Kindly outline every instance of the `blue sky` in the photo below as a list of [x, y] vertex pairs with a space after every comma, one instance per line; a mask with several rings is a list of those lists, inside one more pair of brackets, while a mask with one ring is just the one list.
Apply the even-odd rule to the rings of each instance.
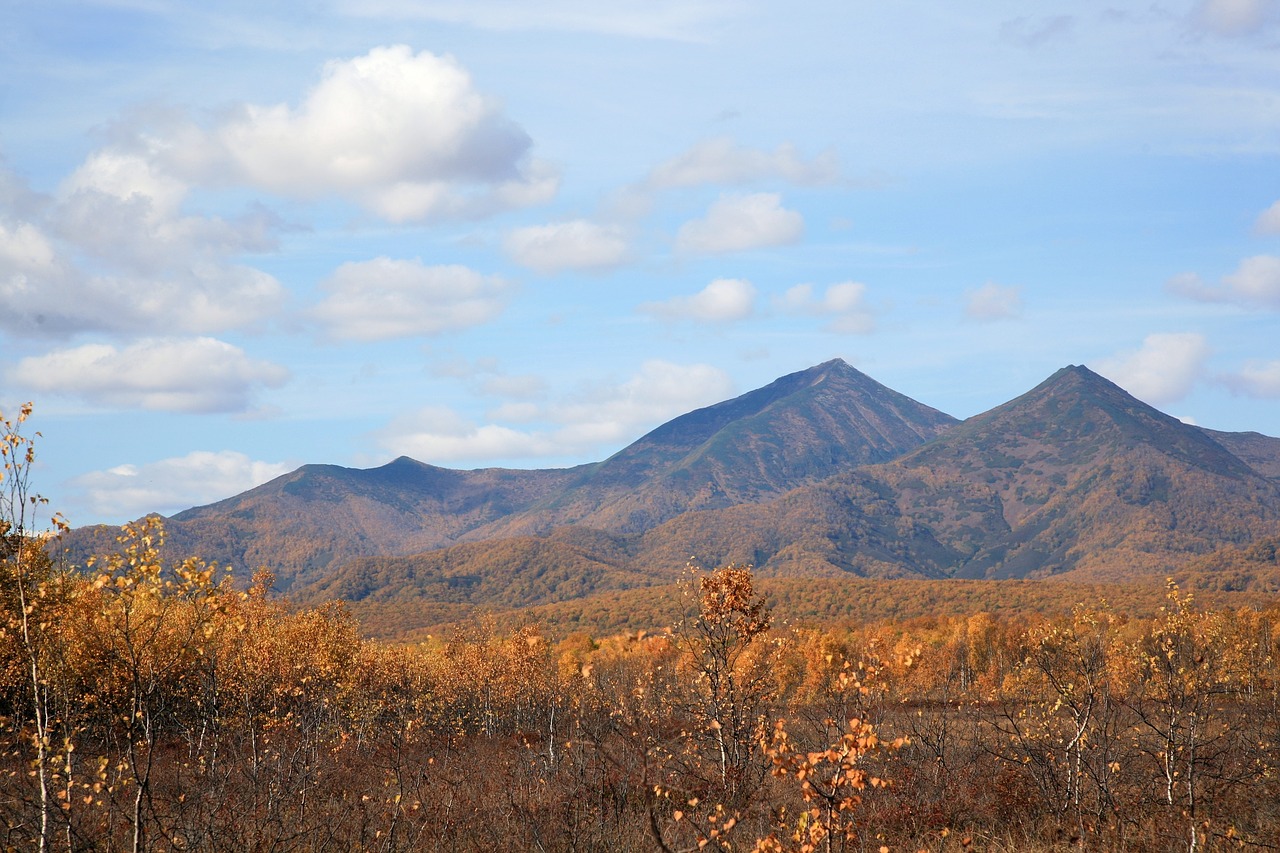
[[1087, 364], [1168, 413], [1212, 428], [1280, 433], [1280, 8], [1275, 0], [1059, 4], [830, 2], [387, 0], [190, 4], [143, 0], [47, 2], [0, 9], [0, 406], [34, 400], [40, 440], [36, 487], [75, 524], [119, 521], [223, 499], [306, 462], [375, 466], [402, 454], [447, 467], [554, 467], [602, 459], [667, 419], [837, 356], [903, 393], [962, 418], [1021, 394], [1065, 364]]

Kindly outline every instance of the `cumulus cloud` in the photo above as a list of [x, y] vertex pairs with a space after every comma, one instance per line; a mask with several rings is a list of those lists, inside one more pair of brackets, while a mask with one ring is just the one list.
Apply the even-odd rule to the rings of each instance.
[[184, 215], [181, 209], [190, 189], [187, 184], [162, 170], [155, 161], [136, 153], [107, 149], [93, 152], [61, 185], [52, 223], [59, 234], [91, 254], [149, 275], [190, 264], [193, 257], [204, 261], [242, 252], [274, 249], [273, 220], [260, 212], [232, 222], [215, 217]]
[[568, 270], [602, 270], [614, 267], [625, 261], [629, 251], [627, 240], [621, 228], [617, 226], [596, 224], [582, 219], [567, 222], [518, 228], [510, 232], [504, 240], [504, 251], [517, 263], [545, 274]]
[[213, 502], [253, 488], [288, 472], [291, 465], [253, 460], [244, 454], [233, 451], [196, 451], [186, 455], [142, 464], [127, 464], [85, 474], [71, 480], [72, 500], [96, 516], [129, 519], [153, 512], [168, 514], [193, 506]]
[[398, 45], [376, 48], [361, 57], [326, 64], [320, 82], [296, 105], [246, 105], [210, 132], [193, 128], [174, 161], [207, 177], [251, 185], [287, 196], [308, 199], [331, 194], [351, 199], [390, 221], [401, 222], [448, 216], [476, 216], [548, 200], [558, 189], [558, 177], [550, 167], [531, 158], [529, 135], [504, 114], [499, 103], [477, 91], [469, 74], [454, 58]]
[[236, 412], [248, 410], [254, 390], [261, 386], [279, 387], [289, 378], [285, 368], [265, 361], [252, 360], [240, 348], [215, 339], [202, 337], [191, 339], [145, 339], [123, 348], [102, 344], [90, 344], [22, 359], [9, 374], [11, 379], [32, 390], [77, 397], [97, 406], [195, 413]]
[[988, 282], [980, 287], [966, 291], [965, 296], [965, 313], [969, 318], [980, 321], [988, 321], [1012, 318], [1019, 316], [1022, 310], [1021, 288], [1017, 286], [1003, 286], [993, 282]]
[[778, 307], [787, 312], [826, 317], [829, 321], [825, 327], [828, 331], [839, 333], [865, 334], [873, 331], [875, 324], [874, 310], [867, 303], [867, 286], [862, 283], [849, 281], [830, 285], [821, 296], [816, 295], [814, 288], [811, 284], [801, 284], [788, 289], [781, 299], [777, 300]]
[[725, 323], [744, 319], [753, 313], [757, 291], [749, 281], [738, 279], [716, 279], [695, 295], [675, 297], [666, 301], [647, 303], [639, 307], [641, 311], [661, 318], [674, 320], [689, 319], [702, 322]]
[[1166, 289], [1173, 293], [1196, 300], [1210, 302], [1226, 302], [1251, 307], [1280, 309], [1280, 257], [1268, 255], [1258, 255], [1244, 259], [1235, 272], [1225, 276], [1217, 285], [1210, 284], [1195, 273], [1184, 273], [1173, 277], [1166, 284]]
[[1280, 398], [1280, 359], [1271, 361], [1253, 361], [1246, 364], [1239, 372], [1222, 376], [1220, 380], [1232, 393], [1242, 396], [1258, 398], [1275, 399]]
[[312, 316], [325, 327], [330, 337], [343, 340], [370, 341], [444, 333], [489, 322], [501, 313], [512, 286], [500, 277], [486, 276], [460, 265], [426, 266], [419, 260], [399, 260], [382, 257], [368, 261], [344, 263], [320, 287], [329, 295], [312, 310]]
[[1246, 36], [1259, 32], [1274, 19], [1276, 12], [1275, 0], [1200, 0], [1190, 14], [1190, 22], [1193, 28], [1228, 37]]
[[718, 137], [699, 142], [689, 150], [655, 168], [646, 183], [653, 188], [687, 187], [710, 184], [739, 185], [769, 179], [779, 179], [800, 185], [817, 186], [834, 184], [840, 182], [840, 169], [835, 152], [825, 152], [806, 162], [791, 144], [782, 144], [772, 151], [742, 147], [727, 137]]
[[408, 455], [426, 462], [454, 462], [491, 463], [496, 460], [571, 455], [600, 450], [638, 437], [638, 433], [670, 418], [732, 396], [732, 382], [723, 371], [705, 364], [681, 365], [655, 359], [644, 363], [636, 375], [618, 385], [606, 386], [573, 399], [563, 400], [539, 407], [528, 404], [498, 407], [490, 414], [514, 422], [547, 424], [546, 428], [523, 431], [501, 424], [474, 424], [448, 408], [428, 407], [398, 418], [374, 436], [377, 442], [390, 452]]
[[800, 240], [804, 230], [804, 221], [800, 213], [782, 207], [780, 194], [774, 193], [724, 195], [713, 204], [704, 219], [687, 222], [679, 229], [676, 239], [676, 250], [686, 253], [715, 254], [790, 244]]
[[[65, 337], [83, 332], [153, 334], [157, 331], [205, 334], [258, 325], [279, 311], [286, 301], [286, 291], [276, 279], [258, 269], [229, 261], [231, 254], [268, 247], [273, 224], [258, 215], [233, 224], [218, 219], [182, 215], [179, 209], [188, 187], [158, 172], [136, 157], [97, 151], [68, 178], [55, 198], [5, 192], [8, 209], [0, 208], [0, 331], [19, 336]], [[12, 190], [16, 182], [0, 173], [0, 182]]]
[[1196, 333], [1158, 333], [1148, 335], [1140, 348], [1123, 352], [1099, 362], [1096, 366], [1098, 372], [1115, 382], [1136, 397], [1155, 406], [1175, 402], [1185, 397], [1197, 381], [1202, 378], [1205, 362], [1209, 355], [1209, 348], [1203, 335]]

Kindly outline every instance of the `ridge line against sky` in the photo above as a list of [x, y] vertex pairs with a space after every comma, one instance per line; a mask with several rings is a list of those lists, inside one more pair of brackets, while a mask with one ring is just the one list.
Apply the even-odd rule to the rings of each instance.
[[1165, 412], [1217, 429], [1280, 434], [1280, 4], [1275, 0], [1044, 4], [984, 3], [979, 10], [938, 3], [643, 2], [390, 0], [280, 4], [53, 1], [10, 5], [0, 15], [0, 400], [5, 413], [32, 399], [41, 436], [36, 486], [77, 525], [169, 512], [230, 496], [310, 461], [371, 467], [403, 454], [446, 467], [555, 467], [602, 459], [665, 420], [839, 355], [886, 386], [961, 418], [1018, 396], [1067, 363], [1084, 363]]

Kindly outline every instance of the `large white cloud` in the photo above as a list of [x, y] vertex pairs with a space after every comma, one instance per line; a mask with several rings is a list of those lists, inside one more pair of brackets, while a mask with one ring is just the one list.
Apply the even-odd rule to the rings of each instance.
[[830, 285], [819, 297], [810, 283], [790, 287], [777, 303], [783, 311], [825, 317], [828, 321], [825, 327], [828, 331], [844, 334], [867, 334], [875, 329], [875, 312], [867, 300], [867, 286], [859, 282], [848, 281]]
[[353, 199], [386, 219], [399, 222], [444, 216], [473, 216], [544, 201], [555, 194], [559, 179], [547, 165], [530, 159], [531, 140], [520, 127], [504, 115], [498, 102], [476, 90], [469, 74], [455, 59], [399, 45], [375, 48], [361, 57], [326, 64], [320, 81], [298, 105], [245, 105], [212, 131], [190, 130], [184, 151], [174, 155], [174, 164], [201, 172], [208, 178], [240, 182], [291, 197], [314, 198], [331, 194]]
[[186, 455], [142, 464], [126, 464], [81, 475], [71, 481], [73, 503], [83, 506], [94, 515], [112, 518], [135, 518], [151, 512], [166, 514], [229, 497], [262, 484], [291, 470], [293, 465], [253, 460], [245, 454], [233, 451], [196, 451]]
[[723, 323], [745, 319], [753, 313], [756, 297], [756, 289], [749, 281], [738, 279], [716, 279], [694, 295], [677, 297], [661, 302], [646, 303], [640, 307], [641, 311], [666, 319], [688, 319], [704, 322]]
[[180, 207], [188, 187], [158, 172], [138, 156], [102, 151], [93, 153], [65, 182], [56, 197], [29, 204], [23, 218], [0, 209], [0, 330], [14, 335], [61, 337], [92, 331], [128, 334], [181, 333], [205, 334], [258, 325], [278, 312], [285, 303], [286, 291], [276, 279], [260, 270], [228, 260], [236, 253], [269, 247], [271, 225], [259, 216], [237, 222], [181, 214]]
[[145, 339], [122, 348], [104, 344], [89, 344], [22, 359], [10, 372], [10, 378], [26, 388], [42, 392], [77, 397], [97, 406], [195, 413], [238, 412], [247, 410], [257, 387], [280, 387], [288, 378], [288, 372], [278, 365], [249, 358], [242, 349], [215, 339], [202, 337], [191, 339]]
[[710, 184], [735, 185], [770, 179], [779, 179], [800, 185], [830, 185], [840, 181], [840, 170], [835, 152], [826, 152], [808, 161], [804, 160], [792, 144], [782, 144], [771, 152], [739, 145], [728, 137], [718, 137], [699, 142], [686, 152], [657, 166], [649, 176], [647, 184], [655, 188], [685, 187]]
[[584, 220], [575, 220], [566, 222], [518, 228], [510, 232], [505, 238], [503, 244], [505, 252], [518, 263], [542, 273], [553, 273], [563, 270], [602, 270], [615, 267], [627, 259], [629, 248], [625, 234], [619, 226], [597, 224]]
[[[672, 417], [721, 400], [732, 394], [733, 386], [727, 374], [717, 368], [704, 364], [681, 365], [659, 360], [645, 362], [635, 376], [617, 385], [604, 386], [590, 393], [538, 407], [526, 403], [510, 409], [511, 420], [546, 423], [545, 429], [518, 430], [501, 424], [475, 424], [447, 408], [427, 407], [397, 418], [376, 434], [374, 439], [386, 450], [434, 463], [459, 462], [490, 464], [495, 460], [573, 455], [605, 451]], [[493, 414], [508, 414], [508, 407], [499, 407]]]
[[988, 282], [980, 287], [966, 291], [965, 296], [965, 313], [970, 319], [985, 321], [1014, 318], [1020, 315], [1022, 310], [1021, 288], [1014, 286], [1004, 286], [994, 282]]
[[369, 261], [344, 263], [321, 286], [329, 295], [311, 312], [332, 337], [338, 339], [369, 341], [435, 334], [469, 327], [488, 322], [500, 314], [513, 285], [499, 277], [487, 276], [460, 265], [426, 266], [419, 260], [400, 260], [381, 257]]
[[804, 220], [800, 213], [782, 207], [780, 195], [775, 193], [727, 194], [712, 204], [705, 218], [684, 223], [676, 235], [676, 249], [682, 252], [704, 254], [723, 253], [790, 244], [800, 240], [804, 230]]
[[1098, 362], [1096, 366], [1097, 371], [1143, 401], [1155, 405], [1177, 402], [1185, 397], [1203, 376], [1205, 362], [1211, 352], [1203, 335], [1196, 333], [1157, 333], [1146, 336], [1140, 348], [1123, 352]]
[[1170, 292], [1200, 301], [1215, 302], [1228, 302], [1245, 306], [1280, 309], [1280, 257], [1269, 255], [1258, 255], [1243, 259], [1235, 272], [1223, 277], [1219, 284], [1213, 285], [1205, 281], [1197, 273], [1184, 273], [1171, 278], [1165, 285]]

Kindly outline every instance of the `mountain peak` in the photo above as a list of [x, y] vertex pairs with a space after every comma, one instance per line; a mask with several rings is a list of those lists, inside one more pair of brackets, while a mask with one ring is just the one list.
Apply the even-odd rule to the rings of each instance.
[[[1073, 464], [1142, 446], [1154, 447], [1197, 468], [1210, 469], [1231, 476], [1243, 476], [1250, 472], [1247, 466], [1202, 432], [1136, 398], [1110, 380], [1082, 365], [1067, 365], [1019, 397], [969, 419], [952, 432], [948, 441], [978, 454], [986, 465], [993, 458], [1013, 458], [1025, 454], [1058, 456]], [[913, 455], [920, 459], [938, 457], [952, 451], [946, 447], [930, 446]]]

